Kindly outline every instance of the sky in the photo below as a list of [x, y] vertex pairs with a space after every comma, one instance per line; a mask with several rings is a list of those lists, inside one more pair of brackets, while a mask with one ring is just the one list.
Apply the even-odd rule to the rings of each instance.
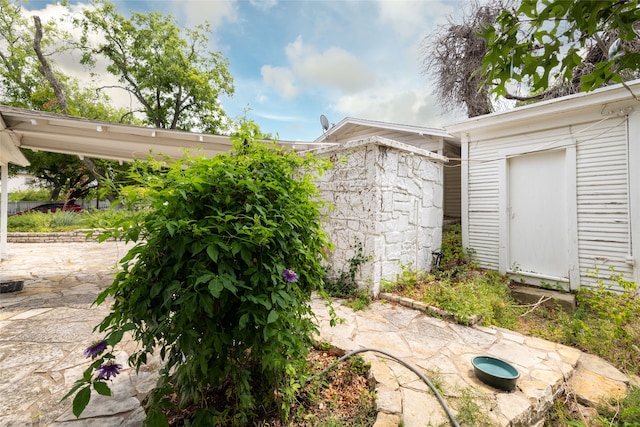
[[[229, 60], [229, 70], [234, 78], [235, 94], [221, 99], [224, 110], [232, 118], [246, 116], [256, 122], [264, 132], [288, 141], [312, 141], [323, 134], [319, 116], [325, 115], [332, 125], [347, 117], [439, 128], [464, 118], [463, 112], [444, 114], [436, 102], [431, 78], [422, 72], [421, 44], [426, 36], [458, 14], [465, 4], [465, 0], [228, 0], [112, 0], [122, 15], [155, 11], [173, 15], [181, 27], [189, 28], [206, 21], [211, 25], [210, 49], [219, 52]], [[61, 13], [55, 1], [31, 0], [27, 6], [31, 13], [40, 15], [43, 20]], [[62, 69], [82, 79], [84, 70], [70, 61], [56, 64]], [[70, 0], [72, 7], [82, 7], [82, 2]], [[111, 97], [117, 102], [118, 94]]]

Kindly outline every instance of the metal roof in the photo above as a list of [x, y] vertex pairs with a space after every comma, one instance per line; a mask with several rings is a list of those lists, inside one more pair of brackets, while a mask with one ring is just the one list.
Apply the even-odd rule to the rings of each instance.
[[[5, 106], [0, 105], [0, 134], [3, 142], [0, 161], [6, 164], [6, 160], [20, 164], [20, 161], [11, 161], [8, 152], [15, 154], [15, 150], [10, 147], [9, 140], [18, 148], [23, 148], [113, 160], [127, 161], [146, 158], [149, 154], [170, 156], [176, 158], [181, 158], [186, 150], [206, 156], [212, 156], [230, 151], [232, 145], [230, 137], [217, 135], [125, 125]], [[318, 147], [318, 143], [279, 141], [279, 145], [290, 149], [301, 150]]]
[[337, 124], [333, 125], [314, 141], [317, 143], [333, 141], [339, 139], [339, 135], [351, 131], [360, 127], [399, 131], [409, 133], [425, 136], [443, 137], [445, 140], [458, 143], [458, 139], [445, 131], [441, 129], [412, 125], [392, 123], [379, 121], [355, 118], [350, 117], [346, 117]]

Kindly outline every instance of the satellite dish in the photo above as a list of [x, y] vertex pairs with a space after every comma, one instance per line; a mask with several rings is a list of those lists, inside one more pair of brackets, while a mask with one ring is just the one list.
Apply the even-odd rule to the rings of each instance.
[[323, 132], [326, 132], [329, 128], [329, 122], [326, 116], [325, 115], [321, 115], [320, 118], [320, 122], [322, 126], [323, 130]]

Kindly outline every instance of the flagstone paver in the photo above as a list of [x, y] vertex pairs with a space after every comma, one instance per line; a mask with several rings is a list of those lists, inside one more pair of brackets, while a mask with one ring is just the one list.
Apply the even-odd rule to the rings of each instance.
[[[89, 364], [82, 351], [99, 336], [92, 329], [109, 311], [105, 305], [96, 307], [91, 304], [99, 292], [111, 283], [115, 267], [129, 247], [121, 242], [29, 244], [10, 243], [8, 247], [9, 259], [0, 262], [0, 281], [25, 280], [24, 291], [0, 296], [0, 426], [34, 426], [45, 427], [140, 426], [144, 417], [141, 402], [156, 382], [158, 359], [137, 373], [125, 365], [134, 343], [124, 341], [119, 348], [116, 360], [126, 367], [112, 382], [113, 397], [95, 395], [80, 419], [72, 415], [70, 401], [59, 402]], [[467, 327], [427, 316], [410, 301], [401, 303], [377, 301], [364, 311], [355, 312], [336, 301], [334, 310], [344, 322], [332, 327], [325, 302], [315, 298], [311, 303], [320, 325], [319, 339], [345, 351], [372, 348], [385, 351], [413, 366], [433, 381], [437, 380], [445, 401], [454, 409], [469, 392], [475, 396], [482, 411], [498, 426], [538, 426], [557, 395], [566, 387], [573, 386], [581, 401], [592, 403], [610, 393], [616, 395], [626, 392], [630, 379], [603, 360], [568, 347], [498, 328]], [[376, 385], [379, 414], [376, 427], [397, 426], [401, 419], [406, 427], [447, 424], [448, 418], [432, 391], [409, 369], [381, 354], [369, 352], [360, 354], [372, 364], [371, 374]], [[481, 383], [474, 375], [471, 360], [477, 355], [490, 355], [506, 360], [515, 366], [521, 374], [514, 392], [503, 392]]]

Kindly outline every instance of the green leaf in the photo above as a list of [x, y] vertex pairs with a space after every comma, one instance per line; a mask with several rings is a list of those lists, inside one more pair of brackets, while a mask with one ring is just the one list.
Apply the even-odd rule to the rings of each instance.
[[105, 396], [111, 396], [112, 394], [110, 389], [106, 383], [102, 381], [97, 381], [93, 383], [94, 390], [95, 389], [98, 394]]
[[277, 311], [273, 310], [271, 310], [268, 316], [267, 321], [268, 324], [271, 323], [275, 322], [279, 317], [279, 313]]
[[86, 384], [86, 382], [82, 380], [78, 380], [75, 384], [61, 399], [61, 401], [65, 400], [77, 391], [78, 389]]
[[157, 410], [153, 410], [149, 412], [149, 413], [145, 421], [145, 425], [156, 427], [169, 427], [169, 424], [163, 412]]
[[219, 252], [217, 246], [213, 245], [209, 245], [206, 250], [207, 254], [209, 257], [213, 262], [217, 262], [218, 260]]
[[77, 393], [73, 401], [72, 413], [77, 417], [80, 416], [88, 404], [90, 400], [91, 395], [91, 391], [90, 386], [86, 386]]
[[214, 298], [219, 298], [221, 293], [224, 288], [223, 284], [217, 279], [215, 279], [210, 281], [208, 287], [209, 291]]
[[119, 329], [114, 331], [108, 336], [107, 341], [108, 345], [112, 346], [112, 347], [119, 343], [122, 339], [124, 332], [122, 329]]

